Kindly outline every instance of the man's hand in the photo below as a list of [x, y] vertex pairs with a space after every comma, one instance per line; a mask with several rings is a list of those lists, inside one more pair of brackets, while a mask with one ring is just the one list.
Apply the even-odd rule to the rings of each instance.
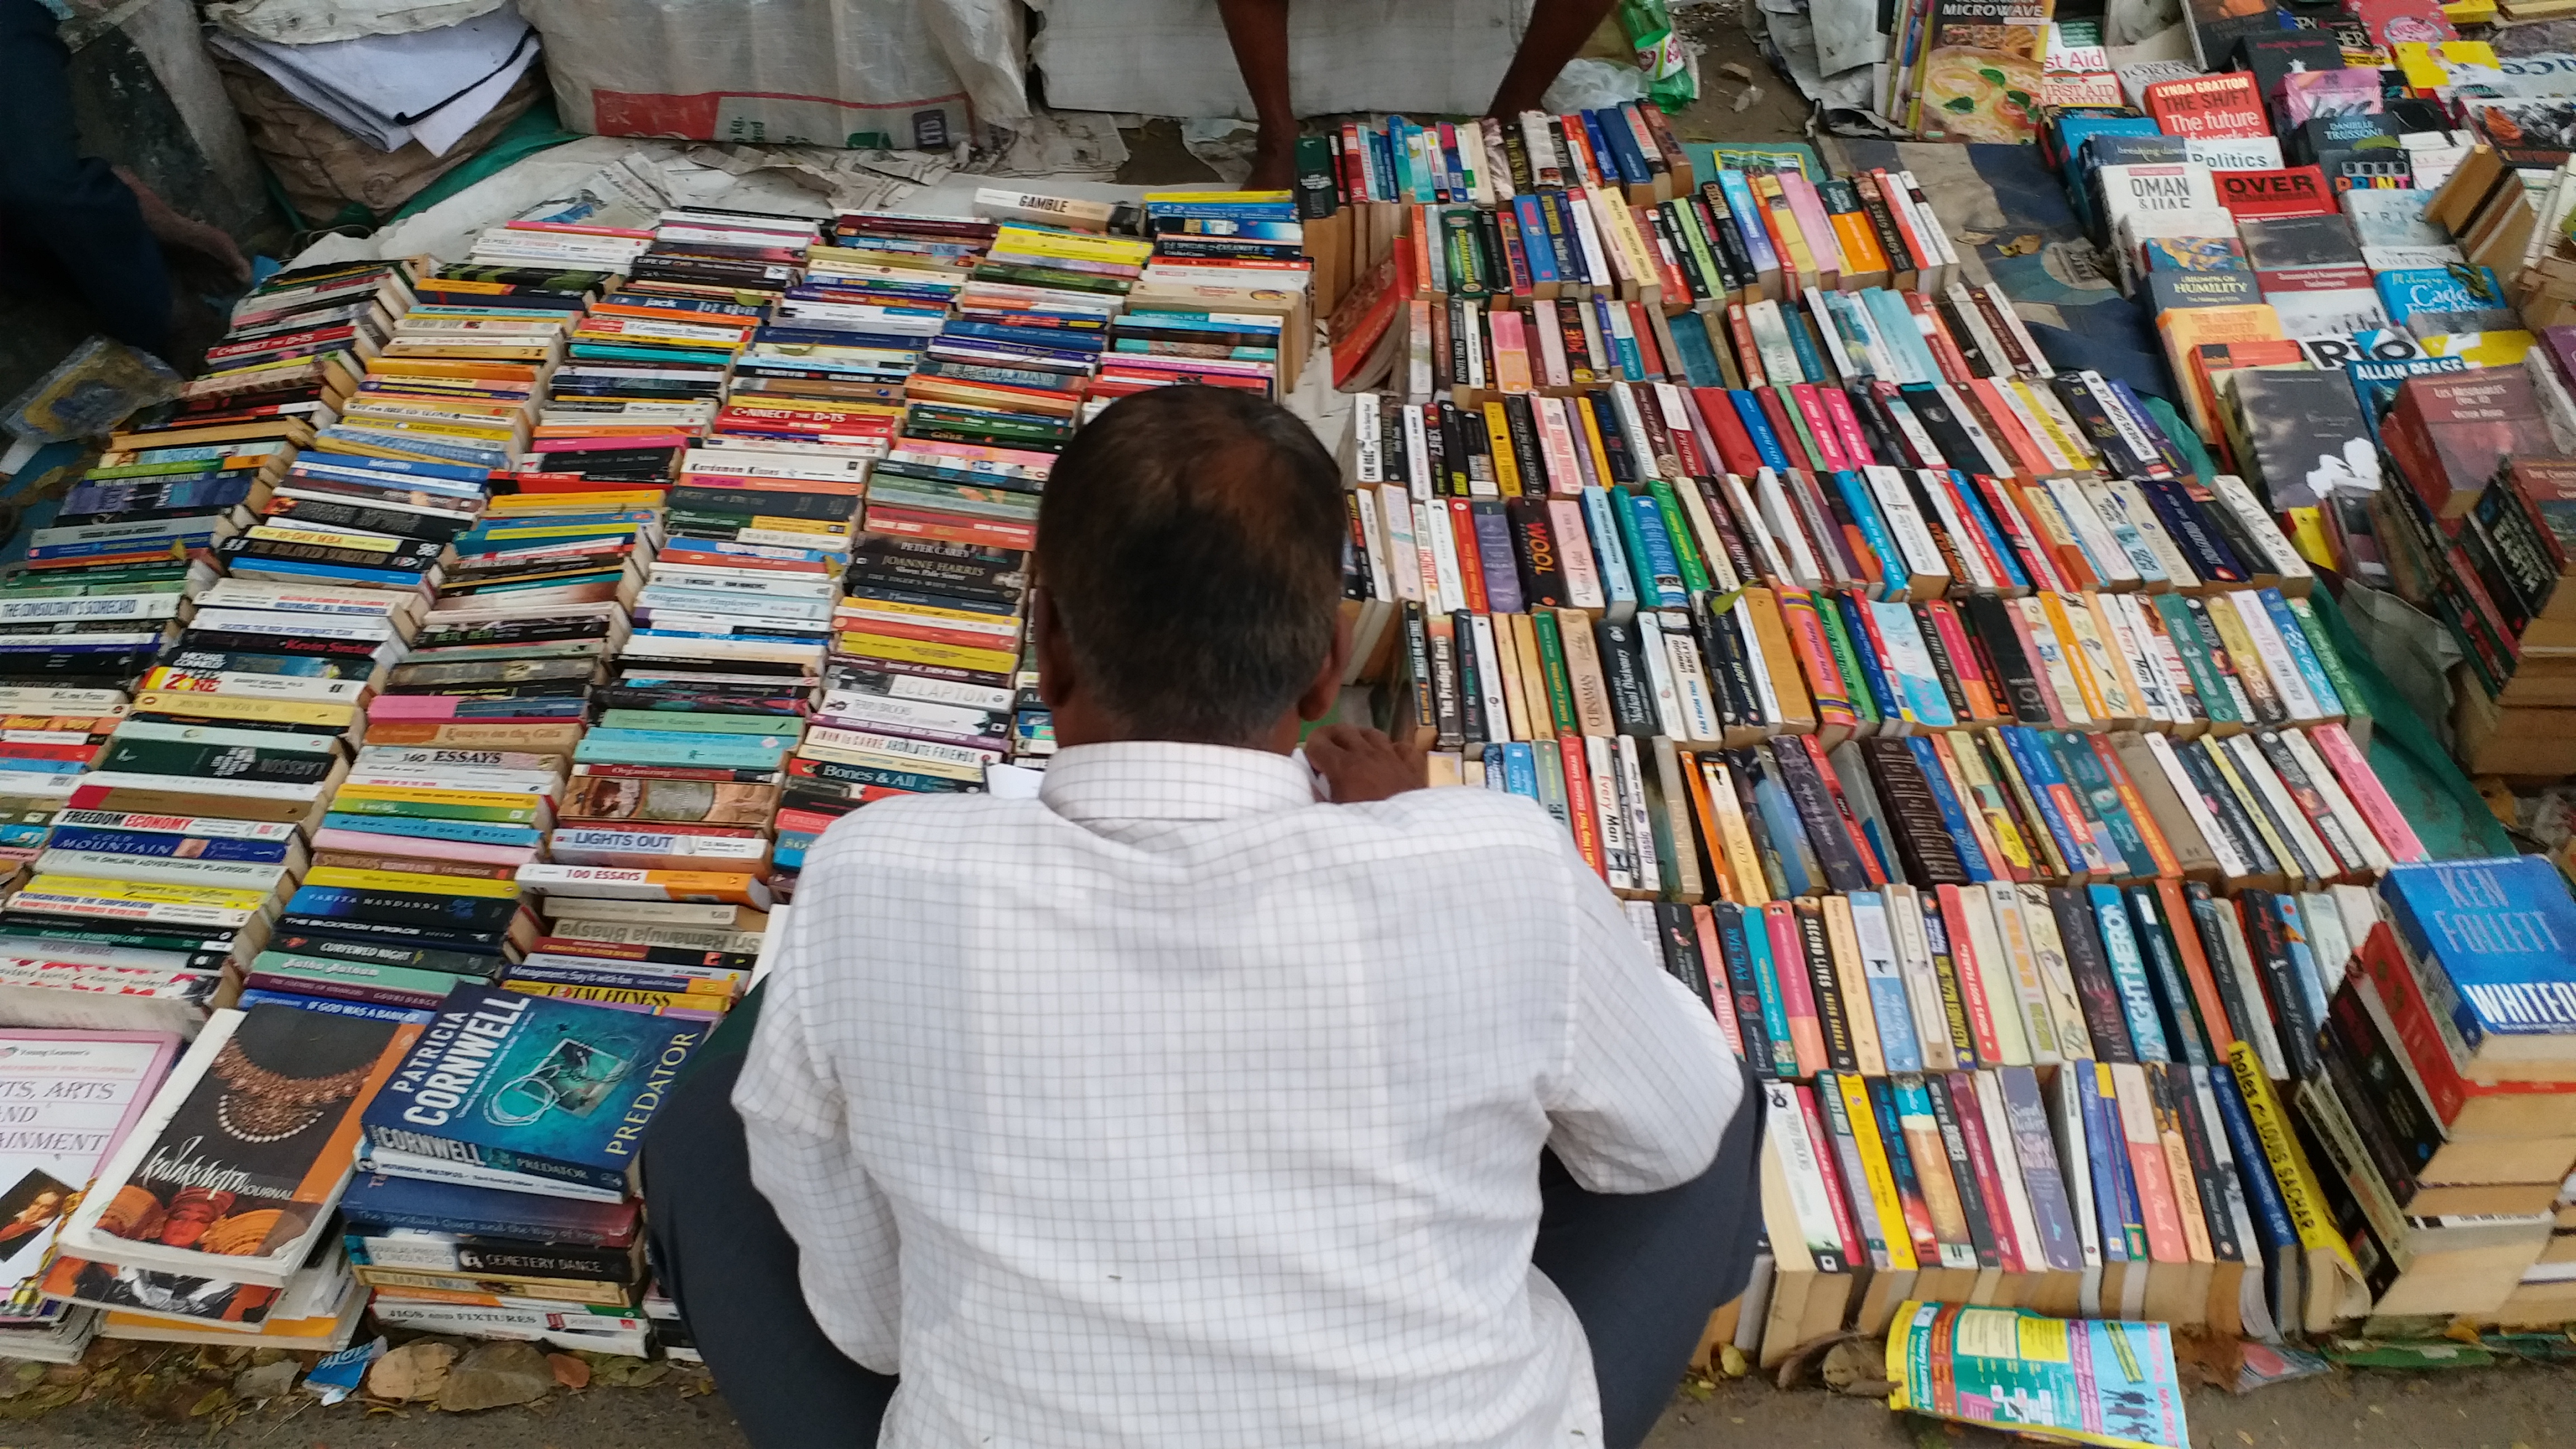
[[1331, 724], [1315, 730], [1303, 742], [1308, 762], [1326, 780], [1333, 803], [1366, 803], [1426, 786], [1425, 756], [1421, 750], [1398, 745], [1381, 731], [1349, 724]]

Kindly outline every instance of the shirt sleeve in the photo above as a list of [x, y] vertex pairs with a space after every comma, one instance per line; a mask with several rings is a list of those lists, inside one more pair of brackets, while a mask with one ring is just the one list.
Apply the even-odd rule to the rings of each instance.
[[1640, 1193], [1672, 1188], [1707, 1171], [1743, 1095], [1742, 1076], [1707, 1006], [1656, 962], [1607, 888], [1580, 859], [1568, 839], [1565, 852], [1574, 925], [1569, 1048], [1549, 1106], [1550, 1146], [1578, 1183], [1595, 1192]]
[[804, 980], [818, 966], [802, 911], [791, 916], [787, 940], [765, 983], [762, 1014], [731, 1101], [743, 1120], [752, 1180], [798, 1246], [800, 1285], [810, 1313], [835, 1345], [865, 1368], [890, 1375], [899, 1372], [899, 1239], [890, 1204], [859, 1162], [847, 1132], [839, 1086], [813, 1047]]

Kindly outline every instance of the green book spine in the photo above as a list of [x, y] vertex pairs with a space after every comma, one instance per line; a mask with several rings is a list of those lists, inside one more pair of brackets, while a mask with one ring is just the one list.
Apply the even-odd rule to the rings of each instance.
[[1528, 616], [1535, 631], [1555, 732], [1559, 735], [1578, 733], [1580, 728], [1571, 693], [1570, 681], [1557, 622], [1553, 612], [1540, 608]]

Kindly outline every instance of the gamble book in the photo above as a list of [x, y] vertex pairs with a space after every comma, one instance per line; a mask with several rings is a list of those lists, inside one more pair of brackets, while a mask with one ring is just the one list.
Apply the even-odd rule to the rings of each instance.
[[708, 1024], [570, 1003], [467, 984], [452, 993], [364, 1118], [370, 1162], [396, 1175], [438, 1177], [437, 1165], [452, 1164], [469, 1175], [455, 1179], [538, 1192], [570, 1186], [582, 1195], [625, 1194], [649, 1122], [682, 1064], [706, 1040]]
[[61, 1237], [64, 1252], [87, 1260], [278, 1287], [306, 1264], [349, 1179], [361, 1113], [419, 1033], [419, 1026], [263, 1004], [248, 1011], [216, 1010], [124, 1144], [113, 1155]]

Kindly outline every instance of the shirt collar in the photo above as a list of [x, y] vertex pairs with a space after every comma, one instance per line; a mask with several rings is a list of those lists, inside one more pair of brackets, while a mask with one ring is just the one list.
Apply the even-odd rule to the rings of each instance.
[[1317, 803], [1310, 771], [1295, 758], [1254, 749], [1162, 741], [1127, 741], [1071, 747], [1057, 753], [1045, 770], [1038, 797], [1055, 813], [1075, 821], [1133, 819], [1212, 820], [1287, 810]]

